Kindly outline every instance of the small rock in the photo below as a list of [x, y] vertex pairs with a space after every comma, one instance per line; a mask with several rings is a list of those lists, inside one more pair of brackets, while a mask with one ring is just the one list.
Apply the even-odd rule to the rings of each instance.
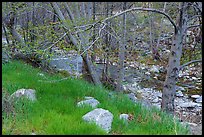
[[202, 96], [201, 96], [195, 100], [195, 102], [200, 103], [202, 103]]
[[93, 97], [85, 96], [84, 99], [88, 100], [89, 99], [93, 99]]
[[157, 96], [156, 98], [155, 98], [150, 102], [155, 103], [159, 102], [159, 100]]
[[191, 95], [191, 98], [195, 99], [200, 98], [200, 95]]
[[184, 98], [175, 98], [175, 102], [177, 105], [181, 105], [179, 104], [186, 102], [182, 99]]
[[183, 74], [180, 70], [179, 73], [179, 75], [177, 76], [182, 77], [183, 75]]
[[179, 122], [184, 126], [188, 125], [187, 124], [187, 122]]
[[32, 101], [35, 101], [36, 100], [35, 93], [36, 91], [32, 89], [20, 89], [18, 90], [11, 95], [12, 99], [14, 97], [19, 98], [24, 96], [28, 99]]
[[147, 109], [151, 109], [152, 106], [150, 102], [148, 101], [150, 100], [143, 100], [145, 99], [139, 101], [143, 107], [146, 107]]
[[186, 102], [181, 104], [180, 103], [180, 107], [187, 108], [193, 108], [197, 106], [201, 106], [197, 103], [191, 102]]
[[159, 109], [161, 109], [161, 104], [159, 103], [153, 103], [152, 105]]
[[2, 50], [2, 63], [8, 63], [10, 59], [9, 54], [5, 51], [7, 50]]
[[134, 101], [132, 102], [137, 102], [137, 98], [134, 93], [131, 93], [127, 94], [130, 100]]
[[43, 77], [46, 76], [42, 73], [38, 73], [36, 74]]
[[197, 89], [201, 89], [199, 87], [195, 87]]
[[119, 118], [120, 116], [120, 119], [123, 119], [124, 121], [128, 121], [128, 119], [129, 115], [127, 114], [120, 114]]
[[137, 90], [136, 93], [142, 93], [144, 91], [141, 89], [139, 90]]
[[123, 84], [123, 88], [126, 92], [127, 91], [127, 87], [124, 85]]
[[113, 114], [107, 110], [101, 108], [97, 108], [89, 112], [82, 117], [83, 119], [84, 120], [90, 122], [94, 122], [108, 133], [109, 132], [110, 132], [113, 119]]
[[157, 97], [162, 98], [162, 93], [161, 92], [157, 92]]
[[197, 80], [197, 78], [196, 77], [192, 77], [193, 80]]
[[152, 78], [157, 79], [159, 79], [155, 76]]
[[176, 90], [185, 91], [185, 88], [184, 88], [180, 86], [176, 86]]
[[159, 68], [156, 66], [154, 64], [150, 70], [152, 72], [160, 73], [159, 72]]
[[146, 71], [148, 72], [145, 72], [146, 75], [150, 75], [150, 72]]
[[[99, 101], [93, 98], [85, 100], [84, 100], [77, 103], [78, 108], [79, 107], [85, 104], [88, 105], [89, 105], [93, 108], [95, 108], [99, 103]], [[90, 97], [89, 96], [89, 98], [90, 98]]]
[[177, 91], [176, 94], [177, 97], [183, 97], [184, 96], [182, 92], [181, 91]]
[[196, 123], [192, 123], [188, 122], [187, 124], [191, 126], [197, 126], [197, 124]]

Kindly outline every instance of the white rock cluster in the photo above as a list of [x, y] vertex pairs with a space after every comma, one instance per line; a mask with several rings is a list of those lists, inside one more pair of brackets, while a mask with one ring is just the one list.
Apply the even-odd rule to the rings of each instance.
[[85, 97], [85, 100], [81, 101], [77, 103], [77, 106], [80, 107], [84, 105], [89, 105], [93, 108], [95, 108], [95, 109], [89, 112], [82, 117], [83, 119], [84, 120], [88, 122], [93, 122], [97, 124], [95, 125], [97, 125], [106, 131], [107, 133], [110, 132], [112, 124], [113, 118], [113, 114], [109, 111], [102, 108], [96, 108], [99, 103], [100, 105], [100, 102], [92, 97]]

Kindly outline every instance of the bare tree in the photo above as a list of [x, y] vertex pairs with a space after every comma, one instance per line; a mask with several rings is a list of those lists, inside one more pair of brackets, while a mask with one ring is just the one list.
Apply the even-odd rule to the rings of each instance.
[[171, 47], [171, 52], [168, 63], [167, 73], [163, 88], [162, 101], [162, 110], [166, 111], [172, 114], [174, 114], [175, 106], [174, 107], [174, 102], [176, 90], [176, 82], [178, 79], [179, 69], [180, 65], [180, 61], [182, 53], [183, 39], [183, 37], [187, 28], [187, 21], [188, 17], [187, 13], [188, 3], [186, 2], [182, 2], [181, 4], [180, 2], [179, 12], [180, 12], [178, 16], [176, 24], [177, 24], [177, 30], [175, 31], [174, 38], [174, 42]]
[[[123, 14], [123, 19], [122, 23], [123, 21], [122, 27], [123, 25], [123, 34], [122, 43], [120, 40], [119, 45], [119, 56], [118, 54], [119, 59], [118, 72], [118, 76], [116, 90], [118, 91], [122, 91], [123, 89], [122, 83], [124, 78], [124, 67], [125, 53], [126, 37], [126, 14], [127, 13]], [[123, 5], [123, 10], [126, 10], [126, 2], [124, 2]]]

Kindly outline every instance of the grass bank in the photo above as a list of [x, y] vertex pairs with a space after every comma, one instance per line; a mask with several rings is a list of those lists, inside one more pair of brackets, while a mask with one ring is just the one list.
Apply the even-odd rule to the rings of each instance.
[[[94, 124], [90, 124], [82, 120], [82, 116], [93, 109], [87, 106], [80, 108], [75, 105], [86, 96], [92, 96], [101, 103], [97, 107], [109, 110], [114, 116], [111, 132], [107, 134], [132, 134], [139, 135], [143, 134], [150, 135], [161, 134], [159, 135], [174, 134], [188, 134], [188, 130], [180, 125], [179, 122], [175, 122], [172, 117], [156, 109], [148, 110], [143, 107], [139, 104], [133, 104], [127, 97], [120, 93], [116, 95], [110, 96], [107, 94], [110, 92], [102, 88], [98, 87], [79, 79], [67, 78], [69, 79], [58, 82], [52, 83], [41, 82], [44, 81], [57, 80], [63, 78], [61, 75], [57, 74], [51, 75], [19, 61], [14, 61], [2, 65], [2, 84], [3, 86], [2, 97], [6, 97], [6, 94], [11, 94], [21, 88], [29, 88], [37, 90], [37, 101], [33, 103], [25, 99], [20, 100], [16, 103], [14, 103], [14, 108], [8, 114], [2, 111], [2, 134], [30, 134], [32, 133], [48, 135], [55, 134], [106, 134], [102, 129]], [[120, 120], [118, 116], [122, 113], [126, 113], [131, 114], [132, 118], [127, 124]]]

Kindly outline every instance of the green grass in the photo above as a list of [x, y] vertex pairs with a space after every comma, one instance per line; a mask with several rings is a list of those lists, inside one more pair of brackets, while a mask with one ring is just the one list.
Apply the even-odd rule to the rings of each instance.
[[[175, 130], [175, 125], [172, 117], [156, 109], [148, 110], [144, 108], [139, 104], [133, 104], [127, 97], [120, 93], [111, 97], [108, 95], [108, 91], [103, 88], [95, 86], [82, 80], [70, 78], [66, 80], [54, 83], [50, 83], [40, 82], [39, 80], [45, 81], [61, 79], [63, 77], [58, 74], [48, 74], [21, 62], [17, 61], [13, 61], [2, 65], [2, 81], [3, 89], [10, 94], [21, 88], [29, 88], [37, 90], [37, 102], [31, 102], [25, 99], [19, 100], [15, 105], [15, 116], [8, 116], [4, 113], [2, 113], [2, 134], [30, 134], [33, 132], [37, 134], [43, 134], [45, 135], [58, 134], [108, 134], [92, 122], [92, 124], [83, 121], [82, 116], [93, 109], [89, 106], [79, 107], [76, 106], [77, 102], [81, 100], [86, 96], [91, 96], [97, 99], [100, 103], [98, 107], [109, 110], [114, 116], [111, 132], [109, 134], [134, 134], [138, 135], [143, 134], [151, 135], [156, 134], [176, 134], [189, 134], [187, 128], [182, 127], [177, 121], [176, 124], [176, 133]], [[127, 123], [125, 123], [118, 118], [121, 113], [127, 113], [132, 115], [133, 119]], [[39, 76], [38, 73], [43, 73], [46, 77]]]

